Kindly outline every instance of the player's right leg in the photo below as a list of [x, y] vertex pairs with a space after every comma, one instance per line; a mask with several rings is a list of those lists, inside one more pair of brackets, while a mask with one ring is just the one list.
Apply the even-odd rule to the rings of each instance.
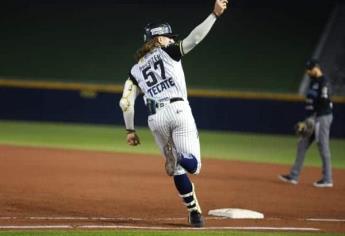
[[[173, 122], [172, 137], [173, 143], [172, 154], [176, 157], [178, 165], [181, 169], [193, 174], [199, 174], [201, 166], [200, 153], [200, 146], [198, 132], [188, 103], [180, 102], [180, 104], [174, 104], [172, 107], [172, 112], [170, 116], [174, 118]], [[203, 227], [204, 221], [201, 209], [196, 196], [194, 184], [190, 180], [187, 174], [183, 173], [183, 174], [177, 171], [174, 175], [174, 183], [189, 213], [188, 220], [193, 227]]]
[[297, 145], [296, 158], [292, 167], [289, 174], [283, 174], [278, 176], [278, 178], [282, 181], [292, 184], [298, 184], [298, 180], [300, 175], [301, 170], [303, 166], [305, 155], [307, 150], [313, 141], [315, 136], [314, 134], [310, 137], [306, 137], [300, 138]]
[[192, 183], [186, 173], [181, 175], [175, 175], [174, 178], [174, 182], [179, 194], [183, 201], [185, 206], [186, 206], [189, 213], [188, 220], [190, 224], [194, 227], [203, 227], [204, 223], [204, 219], [203, 218], [201, 209], [195, 192], [195, 188], [193, 183]]
[[304, 163], [305, 155], [310, 145], [311, 145], [315, 138], [315, 137], [314, 133], [311, 137], [307, 137], [301, 138], [300, 139], [297, 145], [297, 147], [296, 158], [292, 167], [290, 173], [291, 178], [298, 180], [300, 173]]
[[[162, 153], [166, 158], [166, 163], [165, 167], [168, 175], [173, 175], [174, 183], [177, 190], [189, 213], [188, 220], [190, 224], [194, 227], [202, 227], [204, 224], [204, 220], [202, 216], [200, 206], [198, 202], [193, 184], [190, 180], [186, 173], [185, 169], [179, 165], [176, 166], [176, 163], [174, 169], [170, 168], [168, 163], [171, 158], [176, 159], [177, 155], [176, 150], [171, 139], [169, 139], [168, 131], [163, 128], [160, 128], [160, 123], [157, 127], [153, 119], [149, 122], [149, 126], [154, 136], [156, 143], [159, 147]], [[191, 168], [195, 170], [197, 165], [193, 164]]]

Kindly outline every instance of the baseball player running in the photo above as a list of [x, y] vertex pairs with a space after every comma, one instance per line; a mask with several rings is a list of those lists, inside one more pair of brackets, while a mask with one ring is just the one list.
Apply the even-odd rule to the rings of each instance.
[[201, 168], [200, 146], [197, 128], [188, 102], [185, 78], [181, 62], [181, 58], [188, 53], [205, 38], [218, 18], [222, 15], [228, 4], [228, 0], [216, 0], [214, 7], [213, 12], [185, 38], [180, 41], [175, 41], [176, 36], [168, 23], [160, 23], [148, 24], [144, 29], [144, 45], [136, 52], [136, 58], [137, 62], [130, 70], [129, 77], [125, 83], [123, 91], [123, 95], [119, 103], [123, 113], [127, 134], [127, 141], [129, 145], [135, 146], [141, 143], [134, 127], [134, 107], [136, 98], [141, 91], [144, 95], [144, 100], [148, 110], [148, 125], [162, 154], [166, 157], [165, 168], [168, 175], [173, 177], [175, 185], [183, 201], [189, 212], [188, 222], [194, 227], [203, 227], [204, 223], [200, 206], [197, 199], [194, 185], [190, 180], [187, 173], [198, 175]]

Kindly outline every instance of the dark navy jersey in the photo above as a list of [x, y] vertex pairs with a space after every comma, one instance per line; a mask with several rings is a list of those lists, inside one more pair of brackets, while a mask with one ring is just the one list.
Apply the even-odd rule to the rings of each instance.
[[325, 76], [321, 76], [321, 77], [314, 78], [310, 78], [310, 83], [307, 91], [306, 98], [306, 102], [305, 100], [306, 105], [305, 107], [308, 116], [315, 114], [316, 116], [320, 116], [330, 114], [332, 113], [332, 103], [329, 97], [327, 83], [328, 82], [326, 77]]
[[181, 44], [182, 44], [182, 41], [181, 41], [179, 42], [178, 42], [171, 44], [166, 47], [162, 47], [163, 51], [165, 51], [170, 57], [176, 61], [179, 61], [183, 55], [183, 48]]

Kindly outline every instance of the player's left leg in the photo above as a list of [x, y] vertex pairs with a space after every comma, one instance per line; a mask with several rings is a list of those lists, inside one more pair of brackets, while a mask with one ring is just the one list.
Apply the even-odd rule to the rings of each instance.
[[177, 163], [181, 166], [188, 172], [192, 174], [199, 174], [201, 168], [200, 147], [199, 137], [197, 128], [195, 123], [194, 118], [188, 105], [185, 106], [182, 114], [176, 117], [175, 122], [176, 122], [175, 129], [172, 130], [173, 152], [177, 159]]
[[[200, 171], [200, 162], [198, 158], [193, 154], [187, 151], [188, 152], [177, 152], [177, 150], [173, 143], [173, 141], [170, 141], [164, 148], [164, 152], [166, 157], [176, 159], [176, 162], [177, 166], [181, 167], [189, 173], [194, 174], [198, 174]], [[177, 174], [179, 173], [174, 173]]]
[[314, 183], [314, 186], [319, 187], [332, 187], [333, 185], [332, 175], [331, 158], [331, 154], [329, 146], [329, 143], [330, 129], [333, 118], [332, 114], [329, 115], [321, 116], [317, 118], [315, 129], [315, 138], [320, 154], [322, 162], [322, 174], [323, 176], [321, 180]]
[[196, 129], [194, 131], [186, 133], [185, 135], [180, 136], [179, 134], [175, 133], [173, 134], [174, 146], [176, 150], [177, 163], [181, 166], [188, 172], [195, 175], [199, 174], [201, 169], [200, 146], [198, 135]]

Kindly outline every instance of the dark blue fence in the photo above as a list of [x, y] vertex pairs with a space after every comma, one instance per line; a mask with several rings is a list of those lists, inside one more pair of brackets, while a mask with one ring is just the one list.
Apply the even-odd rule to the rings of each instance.
[[[0, 88], [0, 119], [45, 121], [73, 122], [84, 123], [107, 124], [123, 124], [122, 112], [118, 105], [121, 94], [103, 93], [98, 93], [94, 96], [84, 96], [79, 91], [9, 88]], [[272, 100], [248, 99], [218, 98], [190, 97], [190, 103], [199, 129], [221, 130], [247, 132], [287, 134], [293, 134], [293, 127], [296, 122], [304, 118], [303, 102], [297, 102]], [[334, 106], [334, 120], [331, 133], [331, 137], [345, 137], [345, 103], [336, 103]], [[136, 104], [135, 123], [140, 126], [146, 126], [147, 112], [144, 105], [143, 100], [139, 97]]]

